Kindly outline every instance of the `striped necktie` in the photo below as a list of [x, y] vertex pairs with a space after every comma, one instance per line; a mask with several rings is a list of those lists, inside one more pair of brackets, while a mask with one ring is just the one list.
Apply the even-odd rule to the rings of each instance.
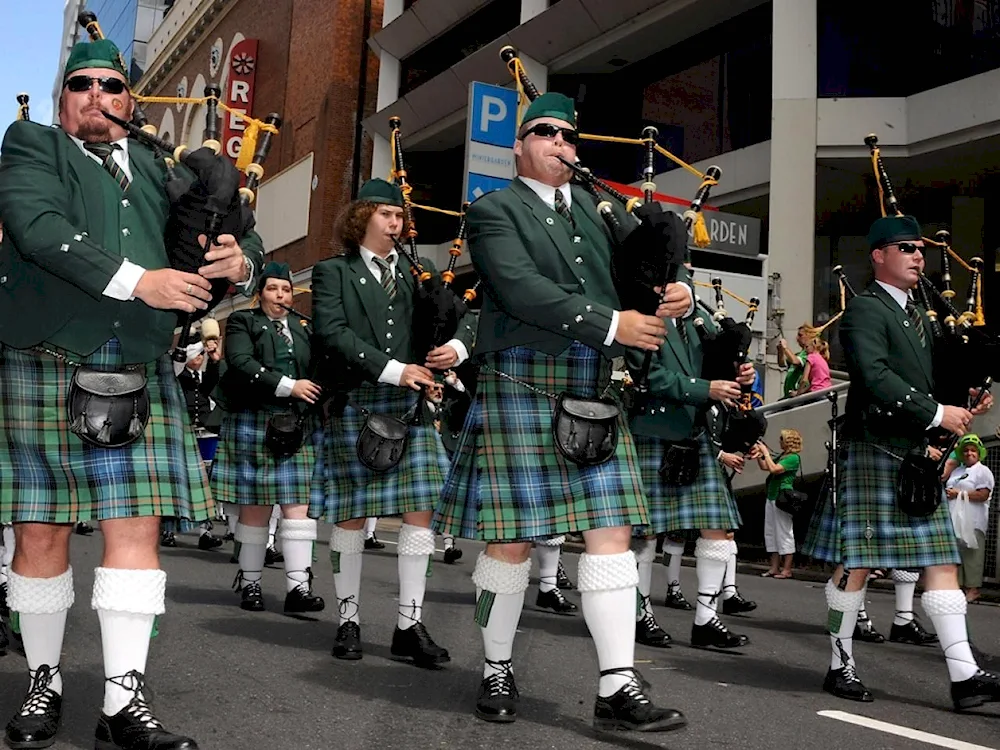
[[566, 204], [565, 199], [561, 191], [557, 188], [554, 195], [554, 207], [556, 212], [569, 222], [571, 226], [575, 226], [575, 224], [570, 207]]
[[288, 328], [286, 323], [280, 320], [275, 322], [276, 330], [281, 339], [288, 345], [290, 350], [293, 346], [293, 342]]
[[390, 300], [395, 300], [397, 289], [396, 281], [391, 268], [391, 261], [394, 255], [390, 254], [387, 259], [382, 259], [374, 255], [373, 260], [380, 270], [380, 282]]
[[127, 189], [130, 183], [129, 179], [125, 172], [114, 158], [114, 151], [121, 148], [119, 144], [105, 143], [84, 143], [84, 148], [99, 157], [102, 161], [102, 165], [118, 184], [123, 191]]
[[905, 310], [918, 336], [922, 347], [926, 347], [926, 336], [921, 313], [919, 309], [915, 304], [913, 300], [908, 298], [906, 305]]

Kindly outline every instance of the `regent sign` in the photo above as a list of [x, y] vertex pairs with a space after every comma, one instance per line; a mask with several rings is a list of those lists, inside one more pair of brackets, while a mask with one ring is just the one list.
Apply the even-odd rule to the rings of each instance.
[[[255, 79], [257, 63], [258, 39], [245, 39], [233, 46], [228, 62], [228, 79], [223, 96], [225, 104], [233, 110], [248, 114], [252, 113]], [[245, 123], [232, 113], [224, 113], [223, 146], [226, 155], [235, 160], [239, 154], [242, 143], [242, 135], [245, 128]]]

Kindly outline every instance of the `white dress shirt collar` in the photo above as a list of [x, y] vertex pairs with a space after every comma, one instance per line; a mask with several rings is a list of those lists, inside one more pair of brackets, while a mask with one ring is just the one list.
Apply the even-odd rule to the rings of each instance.
[[[132, 181], [133, 177], [129, 163], [129, 145], [128, 138], [126, 137], [112, 142], [112, 144], [121, 147], [113, 152], [113, 157], [115, 160], [124, 171], [129, 180]], [[102, 160], [95, 154], [85, 149], [83, 140], [67, 133], [70, 138], [80, 149], [80, 151], [97, 163], [102, 165]]]
[[389, 263], [390, 270], [395, 276], [397, 264], [397, 253], [393, 251], [383, 259], [378, 256], [372, 251], [361, 245], [360, 250], [361, 258], [374, 276], [381, 284], [381, 268], [375, 261], [376, 257]]
[[907, 302], [912, 299], [906, 291], [881, 281], [875, 280], [897, 303], [901, 308], [905, 310]]
[[[535, 179], [522, 176], [518, 178], [535, 193], [550, 209], [555, 210], [555, 192], [557, 188], [543, 183]], [[558, 187], [568, 208], [572, 206], [572, 195], [569, 182], [559, 186]]]

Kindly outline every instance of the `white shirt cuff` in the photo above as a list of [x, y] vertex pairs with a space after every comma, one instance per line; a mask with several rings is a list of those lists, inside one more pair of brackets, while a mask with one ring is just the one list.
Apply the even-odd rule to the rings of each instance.
[[286, 376], [282, 376], [275, 390], [275, 396], [281, 398], [287, 398], [291, 396], [292, 390], [296, 382], [297, 381]]
[[615, 310], [612, 313], [611, 323], [609, 329], [608, 334], [603, 342], [605, 346], [610, 346], [615, 340], [619, 323], [619, 311]]
[[103, 295], [122, 301], [133, 300], [135, 289], [146, 269], [125, 259], [120, 267], [104, 290]]
[[928, 425], [927, 429], [932, 429], [938, 427], [941, 423], [943, 419], [944, 407], [942, 404], [938, 404], [936, 412], [932, 422]]
[[399, 387], [406, 364], [392, 358], [386, 365], [379, 377], [378, 382]]
[[680, 317], [685, 318], [690, 316], [694, 311], [696, 304], [693, 291], [689, 284], [682, 282], [677, 282], [678, 284], [686, 289], [688, 293], [690, 302], [687, 311]]
[[456, 338], [454, 338], [446, 342], [445, 346], [450, 346], [455, 349], [458, 356], [458, 359], [454, 366], [462, 365], [469, 357], [469, 353], [463, 342]]
[[234, 286], [241, 290], [241, 292], [245, 293], [250, 289], [250, 284], [254, 281], [255, 275], [255, 267], [253, 261], [246, 256], [244, 256], [246, 265], [248, 264], [250, 271], [249, 275], [246, 281], [235, 284]]

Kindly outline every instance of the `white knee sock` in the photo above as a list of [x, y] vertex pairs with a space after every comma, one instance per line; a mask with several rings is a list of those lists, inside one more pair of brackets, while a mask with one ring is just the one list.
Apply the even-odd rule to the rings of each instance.
[[915, 588], [920, 575], [919, 571], [898, 570], [894, 569], [891, 574], [894, 583], [895, 599], [895, 612], [893, 624], [898, 625], [905, 625], [913, 620]]
[[265, 558], [267, 535], [267, 530], [263, 527], [253, 527], [238, 523], [235, 539], [241, 543], [238, 559], [243, 583], [246, 584], [261, 581]]
[[967, 602], [962, 590], [925, 590], [922, 596], [922, 605], [925, 612], [933, 622], [940, 644], [945, 656], [950, 678], [953, 683], [969, 679], [977, 674], [979, 668], [971, 649], [968, 637], [966, 616]]
[[[584, 617], [596, 647], [600, 671], [634, 667], [635, 613], [636, 590], [639, 582], [634, 552], [629, 551], [624, 553], [598, 555], [586, 553], [581, 554], [578, 569], [578, 588], [580, 592]], [[632, 680], [632, 675], [627, 672], [600, 676], [598, 690], [599, 696], [610, 696]]]
[[451, 549], [455, 547], [455, 536], [448, 534], [444, 534], [443, 539], [444, 549]]
[[535, 549], [539, 566], [539, 591], [544, 593], [555, 589], [557, 580], [558, 566], [562, 547], [536, 544]]
[[636, 610], [636, 622], [644, 618], [648, 605], [651, 588], [652, 566], [656, 554], [655, 550], [656, 544], [655, 538], [633, 538], [632, 543], [632, 549], [637, 561], [638, 584], [637, 589], [639, 598]]
[[294, 589], [299, 588], [307, 592], [309, 588], [309, 580], [311, 571], [313, 544], [317, 537], [317, 522], [313, 519], [282, 519], [279, 535], [282, 541], [282, 547], [285, 560], [284, 565], [286, 580], [286, 591], [290, 592]]
[[714, 540], [699, 538], [696, 543], [695, 553], [698, 584], [697, 602], [694, 625], [704, 625], [712, 621], [716, 616], [718, 599], [730, 554], [730, 544], [728, 540]]
[[[67, 614], [74, 601], [72, 567], [61, 575], [50, 578], [29, 578], [9, 571], [8, 604], [12, 612], [18, 612], [22, 639], [29, 672], [33, 674], [43, 664], [55, 669], [60, 666]], [[49, 686], [55, 692], [62, 694], [62, 671], [56, 671]]]
[[271, 548], [275, 548], [276, 534], [277, 529], [281, 515], [280, 506], [274, 505], [272, 509], [272, 513], [269, 521], [268, 528], [267, 547]]
[[236, 530], [239, 518], [239, 505], [234, 503], [224, 503], [224, 509], [228, 531], [235, 538]]
[[399, 583], [399, 603], [397, 619], [397, 628], [406, 630], [422, 619], [422, 607], [425, 594], [429, 560], [435, 549], [434, 533], [428, 528], [402, 523], [398, 537], [397, 560]]
[[737, 546], [735, 540], [729, 540], [730, 548], [730, 553], [724, 578], [724, 582], [722, 596], [723, 601], [729, 599], [736, 595], [737, 591], [736, 581], [737, 565]]
[[831, 669], [840, 669], [846, 666], [854, 667], [853, 648], [853, 635], [859, 611], [863, 607], [865, 589], [854, 592], [842, 591], [834, 585], [832, 579], [826, 583], [825, 592], [828, 608], [827, 630], [831, 640]]
[[365, 535], [363, 530], [347, 530], [334, 525], [330, 541], [330, 554], [334, 577], [335, 596], [337, 596], [341, 625], [349, 621], [360, 624], [360, 587]]
[[680, 590], [680, 583], [679, 579], [684, 548], [684, 544], [667, 539], [663, 548], [664, 559], [667, 569], [668, 590]]
[[91, 608], [97, 611], [101, 626], [105, 674], [104, 715], [113, 716], [123, 709], [136, 694], [137, 685], [133, 679], [124, 677], [132, 671], [145, 675], [150, 639], [155, 617], [165, 611], [165, 572], [160, 570], [135, 570], [96, 568]]
[[528, 586], [531, 563], [530, 559], [518, 564], [505, 562], [488, 556], [483, 551], [478, 557], [472, 578], [477, 588], [477, 601], [475, 619], [481, 630], [484, 647], [484, 678], [505, 671], [497, 662], [510, 662], [515, 635], [524, 601], [524, 593]]
[[377, 517], [370, 517], [372, 518], [367, 518], [364, 527], [365, 539], [371, 538], [374, 536], [378, 519]]

